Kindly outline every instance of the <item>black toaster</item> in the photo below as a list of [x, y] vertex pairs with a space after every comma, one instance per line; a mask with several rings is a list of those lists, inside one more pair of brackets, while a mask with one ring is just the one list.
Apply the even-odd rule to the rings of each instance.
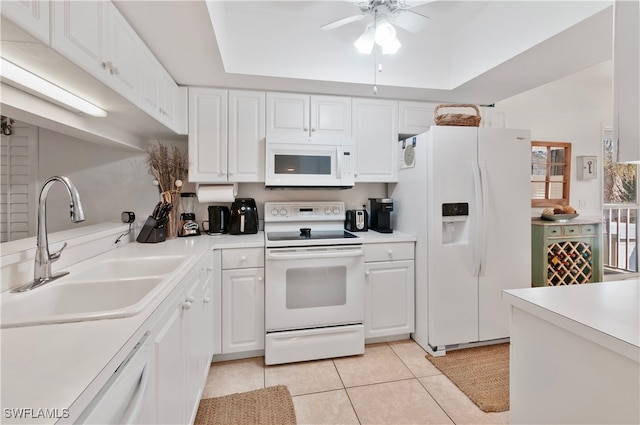
[[368, 212], [364, 209], [357, 210], [347, 210], [345, 217], [345, 222], [344, 226], [346, 230], [353, 232], [368, 231]]

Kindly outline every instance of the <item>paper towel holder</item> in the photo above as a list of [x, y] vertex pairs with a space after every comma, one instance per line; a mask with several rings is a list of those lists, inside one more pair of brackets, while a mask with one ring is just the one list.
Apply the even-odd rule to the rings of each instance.
[[223, 183], [218, 184], [210, 183], [196, 183], [196, 193], [199, 203], [229, 202], [233, 202], [237, 195], [238, 187], [238, 183], [231, 183], [233, 184]]

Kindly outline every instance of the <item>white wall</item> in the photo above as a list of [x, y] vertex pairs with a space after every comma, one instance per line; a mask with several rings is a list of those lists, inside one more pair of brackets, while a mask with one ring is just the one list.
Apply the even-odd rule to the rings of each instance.
[[[591, 68], [518, 95], [497, 103], [496, 107], [507, 111], [508, 128], [530, 128], [532, 140], [568, 142], [572, 142], [572, 162], [571, 166], [570, 203], [583, 216], [598, 218], [602, 217], [602, 132], [604, 127], [612, 127], [612, 61], [606, 61]], [[598, 178], [593, 180], [576, 180], [576, 157], [581, 155], [598, 156]], [[534, 209], [531, 215], [539, 215], [539, 210]]]

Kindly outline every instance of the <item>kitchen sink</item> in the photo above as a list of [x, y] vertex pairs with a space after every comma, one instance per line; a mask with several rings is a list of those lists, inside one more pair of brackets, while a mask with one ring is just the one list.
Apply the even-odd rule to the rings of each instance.
[[99, 320], [132, 316], [142, 311], [145, 307], [159, 292], [165, 277], [179, 267], [189, 257], [180, 255], [170, 256], [122, 258], [109, 258], [93, 262], [86, 267], [73, 271], [69, 275], [30, 291], [18, 293], [4, 293], [0, 303], [0, 327], [4, 328], [44, 324]]
[[138, 278], [109, 281], [54, 283], [49, 286], [23, 293], [11, 294], [1, 304], [1, 328], [51, 323], [57, 323], [94, 320], [131, 316], [140, 312], [155, 293], [154, 289], [163, 281], [164, 277], [144, 277]]
[[181, 264], [187, 259], [187, 256], [179, 255], [172, 256], [139, 257], [127, 258], [112, 258], [102, 260], [76, 273], [72, 273], [65, 279], [68, 281], [78, 281], [113, 280], [134, 278], [138, 277], [163, 276], [174, 271]]

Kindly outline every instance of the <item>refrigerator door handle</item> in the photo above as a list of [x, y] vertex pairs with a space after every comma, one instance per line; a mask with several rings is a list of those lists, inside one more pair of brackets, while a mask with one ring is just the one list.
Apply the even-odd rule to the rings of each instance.
[[482, 217], [480, 229], [480, 233], [481, 235], [479, 244], [480, 248], [480, 264], [479, 275], [483, 275], [486, 267], [487, 250], [487, 246], [486, 242], [487, 238], [487, 229], [486, 231], [487, 223], [487, 198], [488, 194], [487, 181], [488, 176], [485, 162], [479, 162], [480, 172], [480, 177], [482, 196]]
[[476, 225], [474, 253], [473, 276], [477, 277], [480, 276], [482, 260], [482, 255], [481, 251], [483, 246], [483, 242], [482, 240], [484, 231], [483, 230], [484, 219], [483, 214], [484, 212], [483, 205], [482, 184], [480, 168], [478, 163], [474, 161], [472, 164], [474, 183], [475, 199], [475, 205]]

